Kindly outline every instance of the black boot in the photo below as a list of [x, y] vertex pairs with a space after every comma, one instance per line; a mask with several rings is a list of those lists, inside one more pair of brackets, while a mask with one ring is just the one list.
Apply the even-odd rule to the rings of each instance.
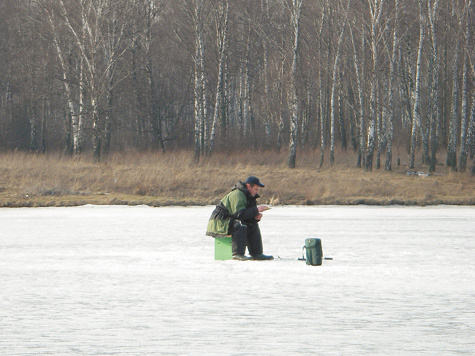
[[254, 260], [273, 260], [274, 258], [274, 257], [270, 255], [258, 254], [256, 255], [252, 255], [251, 259], [252, 258]]
[[239, 254], [235, 254], [237, 255], [233, 255], [232, 259], [234, 260], [243, 261], [251, 260], [251, 257], [250, 257], [243, 255]]

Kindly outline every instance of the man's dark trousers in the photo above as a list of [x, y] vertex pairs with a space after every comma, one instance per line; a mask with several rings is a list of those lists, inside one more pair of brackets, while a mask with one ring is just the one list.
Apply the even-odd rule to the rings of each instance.
[[242, 223], [239, 221], [235, 220], [233, 224], [231, 235], [232, 237], [232, 251], [233, 255], [244, 255], [245, 253], [246, 246], [248, 247], [249, 253], [252, 257], [263, 253], [262, 239], [259, 227], [257, 223], [250, 224]]

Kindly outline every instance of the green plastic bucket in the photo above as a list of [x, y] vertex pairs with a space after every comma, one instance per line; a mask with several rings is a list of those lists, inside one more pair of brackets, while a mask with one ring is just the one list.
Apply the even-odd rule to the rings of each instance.
[[215, 260], [227, 260], [232, 259], [232, 252], [231, 237], [224, 237], [222, 238], [215, 238]]

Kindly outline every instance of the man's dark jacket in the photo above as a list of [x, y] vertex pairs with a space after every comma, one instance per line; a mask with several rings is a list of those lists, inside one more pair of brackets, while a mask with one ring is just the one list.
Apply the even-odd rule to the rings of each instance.
[[251, 195], [245, 184], [240, 181], [238, 181], [232, 191], [223, 198], [212, 213], [208, 223], [206, 235], [216, 237], [223, 237], [228, 235], [231, 233], [230, 228], [233, 224], [234, 220], [238, 220], [247, 225], [254, 224], [258, 222], [255, 218], [259, 213], [257, 207], [256, 199], [260, 196], [257, 194], [253, 198]]

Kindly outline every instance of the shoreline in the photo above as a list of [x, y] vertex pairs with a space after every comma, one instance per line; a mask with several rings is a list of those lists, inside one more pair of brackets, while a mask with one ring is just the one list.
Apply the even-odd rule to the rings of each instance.
[[0, 207], [57, 207], [80, 206], [88, 204], [101, 205], [195, 206], [216, 205], [232, 188], [238, 180], [242, 180], [251, 175], [257, 176], [266, 186], [260, 190], [259, 204], [279, 206], [298, 205], [355, 205], [386, 206], [390, 205], [413, 206], [451, 205], [475, 206], [475, 177], [467, 172], [453, 172], [447, 167], [438, 165], [436, 174], [428, 174], [426, 166], [420, 165], [410, 171], [403, 165], [392, 171], [378, 169], [367, 171], [355, 167], [351, 154], [344, 155], [341, 163], [318, 168], [318, 156], [311, 152], [302, 152], [297, 168], [287, 168], [285, 155], [266, 151], [250, 161], [251, 152], [227, 154], [216, 154], [210, 158], [196, 163], [188, 151], [162, 154], [142, 153], [127, 153], [110, 156], [107, 161], [96, 163], [86, 156], [70, 157], [52, 154], [40, 155], [20, 153], [0, 154]]
[[[88, 205], [111, 206], [123, 205], [124, 206], [139, 206], [143, 205], [153, 207], [175, 207], [212, 206], [216, 204], [216, 202], [195, 201], [162, 199], [140, 199], [144, 197], [136, 197], [136, 199], [128, 200], [120, 197], [97, 198], [93, 197], [78, 199], [71, 197], [58, 197], [55, 199], [26, 199], [22, 201], [0, 201], [0, 208], [15, 208], [60, 207], [75, 207]], [[475, 206], [475, 198], [444, 200], [439, 199], [435, 200], [411, 199], [412, 200], [393, 199], [356, 198], [354, 199], [334, 199], [297, 201], [290, 201], [283, 204], [271, 204], [264, 200], [257, 203], [261, 205], [286, 206], [356, 206], [360, 205], [369, 206], [416, 206], [420, 207], [445, 205], [446, 206]]]

